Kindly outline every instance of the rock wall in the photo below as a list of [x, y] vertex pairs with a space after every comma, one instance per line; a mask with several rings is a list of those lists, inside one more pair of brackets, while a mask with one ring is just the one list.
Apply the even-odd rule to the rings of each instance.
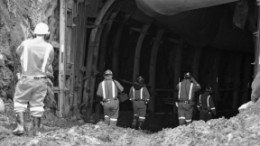
[[16, 49], [22, 41], [32, 36], [32, 32], [35, 26], [39, 22], [44, 22], [49, 25], [51, 34], [50, 41], [54, 41], [58, 40], [58, 36], [59, 24], [57, 20], [59, 19], [59, 9], [57, 9], [58, 4], [58, 0], [5, 0], [0, 0], [0, 77], [0, 97], [5, 98], [13, 98], [14, 88], [17, 81], [16, 74], [20, 67], [19, 63], [19, 59], [15, 52]]

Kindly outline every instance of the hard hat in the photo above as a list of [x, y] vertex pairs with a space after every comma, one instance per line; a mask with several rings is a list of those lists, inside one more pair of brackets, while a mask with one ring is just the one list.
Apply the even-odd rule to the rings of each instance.
[[42, 35], [49, 34], [50, 34], [48, 25], [44, 23], [40, 22], [42, 23], [38, 23], [35, 28], [34, 30], [34, 34]]
[[138, 76], [136, 80], [136, 82], [140, 84], [144, 84], [144, 78], [142, 76]]
[[105, 77], [107, 75], [113, 75], [112, 71], [108, 69], [108, 71], [107, 69], [104, 73]]
[[205, 90], [208, 92], [212, 92], [213, 89], [211, 87], [207, 87]]

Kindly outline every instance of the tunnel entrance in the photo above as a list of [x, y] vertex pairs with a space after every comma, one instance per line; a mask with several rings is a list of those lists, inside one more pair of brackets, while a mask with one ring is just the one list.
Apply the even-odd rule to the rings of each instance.
[[[177, 112], [174, 103], [177, 98], [176, 84], [182, 79], [184, 72], [191, 72], [202, 87], [211, 86], [213, 89], [213, 96], [217, 111], [217, 117], [224, 116], [228, 118], [237, 114], [237, 108], [243, 103], [250, 100], [250, 87], [253, 77], [253, 70], [254, 54], [253, 37], [249, 31], [240, 29], [235, 27], [232, 22], [233, 12], [229, 4], [186, 12], [177, 15], [173, 17], [167, 16], [150, 17], [137, 8], [135, 1], [123, 0], [89, 0], [88, 2], [84, 1], [78, 1], [73, 3], [67, 4], [68, 9], [66, 17], [67, 23], [66, 35], [68, 40], [66, 44], [68, 48], [67, 55], [67, 81], [70, 81], [69, 92], [73, 97], [67, 105], [72, 107], [78, 105], [82, 114], [87, 115], [88, 118], [101, 117], [102, 111], [98, 101], [96, 101], [95, 94], [98, 83], [103, 80], [103, 71], [110, 68], [113, 72], [115, 77], [125, 88], [125, 93], [128, 93], [132, 83], [138, 75], [142, 75], [144, 78], [152, 98], [148, 106], [149, 112], [151, 117], [158, 117], [167, 119], [161, 127], [173, 127], [177, 125]], [[131, 118], [131, 102], [127, 101], [120, 104], [120, 110], [128, 115], [127, 119]], [[197, 120], [196, 111], [194, 111], [194, 119]], [[195, 97], [195, 101], [198, 97], [199, 91]], [[121, 124], [127, 127], [127, 124]]]

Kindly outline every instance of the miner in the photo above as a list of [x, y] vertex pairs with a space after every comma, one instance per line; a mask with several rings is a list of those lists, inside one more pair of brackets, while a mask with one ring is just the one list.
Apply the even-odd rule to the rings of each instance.
[[137, 129], [135, 128], [142, 129], [143, 127], [143, 125], [146, 118], [146, 113], [147, 105], [150, 99], [150, 95], [146, 87], [144, 82], [144, 78], [142, 76], [138, 76], [135, 83], [130, 89], [129, 95], [129, 99], [132, 101], [133, 107], [133, 115], [132, 128]]
[[190, 73], [185, 73], [184, 75], [184, 79], [180, 82], [177, 84], [178, 96], [178, 102], [176, 102], [176, 106], [178, 107], [178, 113], [179, 125], [181, 125], [188, 124], [192, 122], [192, 118], [194, 102], [193, 100], [195, 92], [201, 89], [201, 87], [198, 83]]
[[14, 110], [16, 113], [16, 119], [17, 125], [16, 129], [12, 132], [17, 135], [21, 135], [24, 134], [24, 124], [25, 126], [24, 117], [24, 113], [27, 108], [27, 104], [29, 104], [30, 115], [33, 117], [33, 134], [37, 134], [39, 130], [41, 123], [41, 118], [43, 115], [44, 109], [44, 105], [43, 101], [47, 93], [47, 74], [46, 76], [47, 68], [53, 63], [54, 53], [53, 46], [47, 42], [50, 34], [48, 25], [44, 23], [38, 23], [35, 28], [33, 34], [33, 38], [23, 41], [16, 51], [20, 59], [21, 67], [21, 71], [20, 78], [17, 84], [15, 89], [14, 100]]
[[200, 114], [199, 115], [200, 120], [208, 121], [209, 120], [213, 118], [216, 114], [216, 110], [214, 104], [214, 102], [212, 96], [212, 88], [210, 87], [208, 87], [206, 88], [204, 93], [200, 94], [197, 102], [197, 107], [199, 111]]
[[118, 117], [119, 111], [119, 106], [118, 93], [123, 91], [124, 89], [122, 85], [117, 81], [113, 79], [113, 75], [112, 71], [108, 69], [104, 73], [104, 80], [100, 83], [99, 84], [97, 91], [97, 96], [102, 98], [101, 104], [103, 105], [104, 111], [104, 115], [105, 123], [112, 126], [116, 126], [117, 124]]

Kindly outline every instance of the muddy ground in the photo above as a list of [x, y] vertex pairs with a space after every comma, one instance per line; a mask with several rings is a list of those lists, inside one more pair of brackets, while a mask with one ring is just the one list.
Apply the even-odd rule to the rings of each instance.
[[[207, 146], [209, 145], [214, 146], [247, 146], [260, 145], [259, 137], [260, 135], [260, 101], [248, 109], [229, 119], [220, 118], [211, 120], [206, 123], [202, 121], [195, 121], [191, 124], [187, 126], [179, 126], [175, 128], [166, 128], [157, 132], [153, 132], [146, 130], [140, 131], [129, 128], [107, 126], [101, 121], [95, 124], [87, 123], [80, 120], [66, 119], [58, 118], [49, 111], [48, 110], [43, 121], [42, 130], [42, 134], [35, 137], [31, 135], [17, 136], [12, 135], [11, 131], [15, 126], [14, 114], [12, 110], [12, 102], [6, 102], [6, 112], [0, 115], [0, 145], [11, 146], [18, 146], [22, 145], [29, 146], [61, 146], [59, 145], [68, 146], [121, 146], [165, 146], [172, 145], [181, 146], [179, 145], [188, 146], [186, 145]], [[30, 120], [27, 120], [26, 126], [28, 130], [31, 127]], [[28, 115], [26, 119], [30, 119]]]

